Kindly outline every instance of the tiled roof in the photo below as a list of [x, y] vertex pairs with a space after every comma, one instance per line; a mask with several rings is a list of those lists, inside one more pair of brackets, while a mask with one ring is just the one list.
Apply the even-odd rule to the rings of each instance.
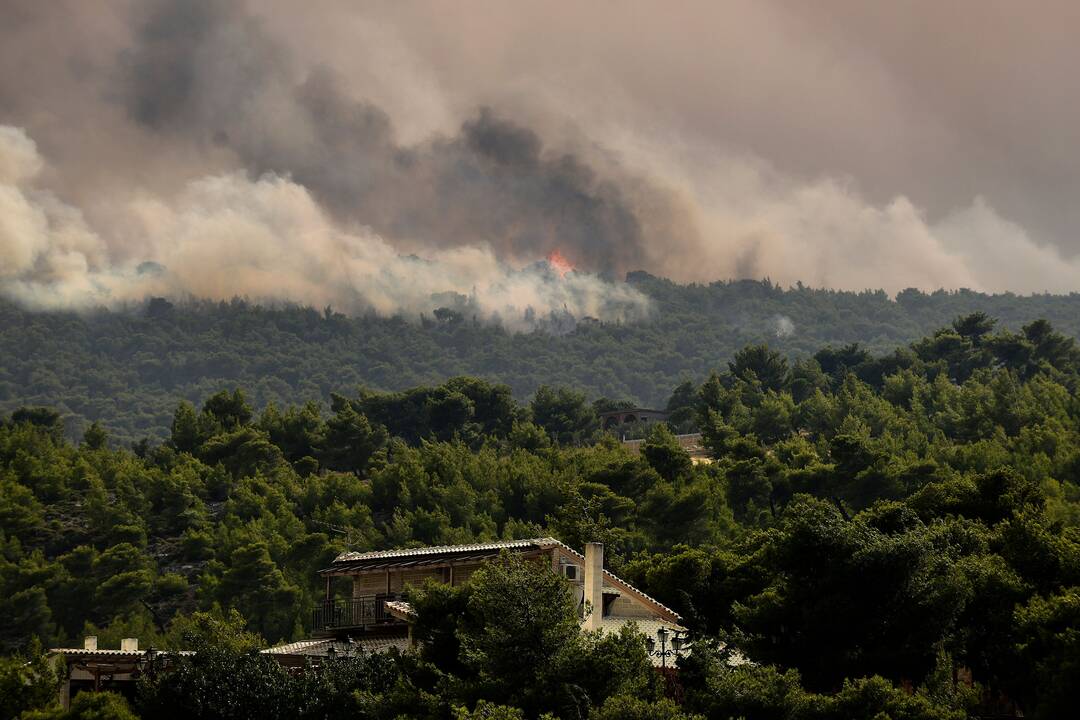
[[641, 632], [647, 636], [655, 637], [658, 631], [662, 626], [670, 631], [683, 631], [687, 629], [678, 624], [655, 619], [647, 618], [612, 616], [606, 616], [601, 619], [600, 629], [609, 632], [618, 632], [624, 625], [634, 624]]
[[[665, 628], [669, 631], [684, 631], [687, 629], [677, 624], [651, 619], [616, 617], [609, 616], [602, 618], [600, 628], [605, 632], [618, 632], [622, 627], [632, 624], [648, 638], [657, 639], [660, 628]], [[736, 649], [732, 649], [725, 661], [730, 668], [753, 663]], [[693, 651], [693, 647], [690, 643], [681, 650], [680, 655], [688, 655]], [[657, 666], [664, 664], [660, 658], [650, 654], [650, 661]], [[670, 664], [674, 661], [669, 658], [666, 664]], [[668, 650], [672, 649], [669, 643]]]
[[[686, 631], [683, 627], [677, 624], [654, 619], [617, 617], [608, 616], [601, 619], [600, 629], [606, 633], [616, 633], [625, 626], [633, 624], [644, 635], [655, 639], [660, 628], [664, 627], [669, 631]], [[658, 667], [665, 664], [662, 658], [650, 655], [650, 660], [652, 664]], [[665, 663], [670, 664], [674, 661], [670, 656]], [[689, 654], [689, 649], [685, 649], [682, 654]]]
[[288, 655], [314, 657], [327, 657], [331, 646], [339, 657], [359, 649], [369, 653], [383, 652], [391, 648], [396, 648], [404, 652], [408, 648], [409, 642], [406, 636], [391, 635], [393, 636], [368, 636], [357, 638], [352, 642], [330, 639], [313, 639], [300, 641], [277, 646], [263, 650], [262, 654], [277, 655]]
[[419, 556], [476, 552], [534, 547], [549, 547], [562, 544], [556, 539], [548, 537], [518, 540], [496, 541], [481, 543], [456, 545], [433, 546], [362, 552], [346, 552], [339, 555], [334, 560], [334, 564], [369, 560], [375, 560], [405, 558]]
[[390, 601], [385, 601], [386, 608], [393, 614], [406, 617], [411, 617], [417, 615], [410, 602], [398, 600], [392, 600]]
[[[115, 649], [104, 649], [90, 650], [83, 648], [51, 648], [48, 653], [55, 654], [61, 654], [69, 656], [76, 656], [110, 658], [142, 658], [150, 649], [143, 650], [129, 651]], [[194, 651], [189, 650], [175, 651], [154, 649], [154, 653], [160, 655], [179, 655], [184, 656], [193, 655]]]

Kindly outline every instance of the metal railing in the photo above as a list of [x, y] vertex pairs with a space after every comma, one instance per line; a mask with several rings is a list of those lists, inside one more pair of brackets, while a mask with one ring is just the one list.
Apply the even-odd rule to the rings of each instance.
[[312, 611], [312, 631], [316, 632], [345, 628], [362, 627], [395, 620], [386, 610], [385, 601], [395, 599], [395, 595], [380, 594], [343, 600], [328, 601], [315, 606]]

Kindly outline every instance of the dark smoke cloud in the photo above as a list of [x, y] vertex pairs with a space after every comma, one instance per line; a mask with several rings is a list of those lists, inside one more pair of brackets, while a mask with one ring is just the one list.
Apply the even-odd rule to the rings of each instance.
[[[360, 223], [418, 249], [484, 243], [511, 261], [532, 261], [558, 249], [583, 268], [618, 275], [643, 266], [646, 240], [632, 200], [620, 187], [621, 177], [603, 179], [586, 161], [572, 153], [546, 150], [538, 133], [484, 107], [464, 121], [456, 135], [439, 137], [411, 146], [398, 144], [390, 116], [371, 102], [346, 96], [333, 69], [322, 66], [298, 73], [285, 48], [264, 32], [258, 21], [230, 2], [163, 2], [142, 22], [134, 48], [123, 55], [127, 73], [119, 88], [132, 119], [150, 129], [187, 135], [200, 142], [231, 148], [250, 172], [288, 175], [307, 188], [340, 219]], [[643, 188], [639, 179], [638, 189], [649, 194], [650, 223], [676, 225], [677, 208], [666, 207], [660, 189]]]
[[[447, 292], [493, 317], [553, 310], [622, 318], [641, 317], [644, 301], [613, 280], [635, 268], [687, 281], [751, 276], [845, 288], [968, 287], [987, 290], [1060, 291], [1080, 288], [1073, 219], [1080, 103], [1066, 80], [1079, 58], [1058, 3], [1033, 13], [1002, 3], [909, 4], [878, 11], [870, 4], [833, 0], [812, 10], [785, 0], [687, 1], [677, 9], [628, 0], [617, 14], [597, 3], [515, 4], [480, 0], [452, 13], [424, 2], [361, 4], [340, 0], [116, 0], [111, 2], [5, 0], [0, 12], [0, 291], [42, 305], [105, 302], [149, 292], [281, 297], [389, 312], [423, 310]], [[573, 272], [567, 281], [528, 268], [553, 249], [599, 277]], [[151, 277], [136, 270], [148, 260], [164, 269]]]

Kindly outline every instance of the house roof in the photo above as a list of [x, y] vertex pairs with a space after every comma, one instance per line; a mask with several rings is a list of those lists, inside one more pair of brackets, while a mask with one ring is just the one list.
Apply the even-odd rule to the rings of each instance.
[[151, 652], [159, 656], [189, 656], [195, 653], [190, 650], [168, 650], [148, 649], [132, 651], [116, 649], [102, 649], [90, 650], [83, 648], [51, 648], [48, 654], [56, 656], [64, 656], [68, 662], [103, 662], [108, 661], [124, 663], [134, 663], [143, 660]]
[[449, 556], [461, 554], [479, 553], [509, 549], [522, 549], [531, 548], [544, 549], [563, 544], [554, 538], [547, 537], [517, 540], [495, 541], [483, 543], [405, 548], [363, 552], [345, 552], [337, 556], [332, 564], [331, 569], [338, 565], [429, 556]]
[[385, 601], [385, 606], [388, 612], [393, 616], [403, 620], [410, 620], [416, 617], [416, 613], [412, 606], [408, 601], [398, 600]]
[[[607, 633], [617, 633], [624, 627], [634, 625], [637, 630], [647, 637], [655, 639], [660, 628], [664, 628], [669, 631], [678, 631], [685, 632], [686, 629], [677, 623], [668, 622], [661, 620], [642, 618], [635, 618], [613, 617], [608, 616], [601, 619], [599, 629]], [[660, 667], [664, 662], [661, 658], [655, 655], [650, 655], [649, 659], [654, 666]], [[668, 664], [674, 660], [667, 660]], [[684, 653], [689, 654], [687, 649]]]
[[346, 641], [331, 639], [311, 639], [281, 645], [262, 650], [263, 654], [279, 656], [327, 657], [331, 648], [341, 657], [357, 650], [362, 650], [369, 653], [382, 652], [392, 648], [396, 648], [403, 652], [408, 648], [409, 642], [407, 636], [399, 635], [386, 635], [384, 636], [363, 636], [351, 641]]
[[[323, 574], [343, 574], [348, 572], [382, 569], [396, 569], [438, 564], [449, 561], [478, 561], [492, 558], [505, 549], [519, 551], [561, 549], [583, 562], [585, 556], [553, 537], [536, 538], [457, 545], [434, 546], [362, 552], [345, 552], [337, 556], [329, 567], [319, 571]], [[670, 616], [676, 621], [682, 619], [679, 614], [605, 569], [604, 576], [611, 585], [637, 597], [646, 604]]]
[[670, 415], [667, 411], [653, 408], [633, 407], [631, 408], [616, 409], [597, 413], [597, 416], [603, 418], [609, 416], [613, 416], [631, 413], [646, 413], [664, 415]]

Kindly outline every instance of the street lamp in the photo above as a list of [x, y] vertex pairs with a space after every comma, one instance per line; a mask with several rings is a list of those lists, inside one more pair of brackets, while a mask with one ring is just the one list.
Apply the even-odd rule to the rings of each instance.
[[[662, 626], [657, 630], [656, 639], [647, 636], [645, 641], [647, 653], [651, 656], [660, 658], [662, 667], [666, 669], [667, 657], [678, 658], [684, 651], [687, 644], [686, 631], [682, 630], [669, 630], [666, 626]], [[659, 640], [659, 649], [657, 649], [657, 640]], [[670, 650], [668, 646], [670, 641]]]
[[152, 677], [155, 669], [155, 661], [158, 651], [151, 645], [143, 654], [142, 658], [135, 663], [139, 670], [140, 674], [144, 674]]

